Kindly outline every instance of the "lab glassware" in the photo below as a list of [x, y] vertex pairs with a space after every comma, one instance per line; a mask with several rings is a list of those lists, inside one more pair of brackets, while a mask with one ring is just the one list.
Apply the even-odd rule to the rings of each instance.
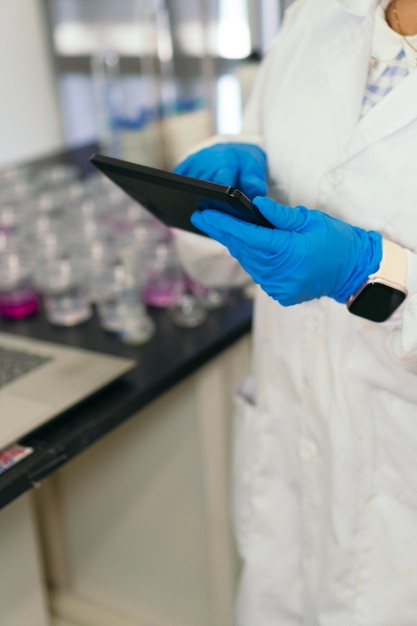
[[96, 275], [94, 285], [94, 298], [97, 309], [100, 324], [103, 329], [112, 332], [117, 332], [120, 328], [121, 324], [120, 307], [123, 293], [125, 278], [125, 272], [123, 267], [120, 263], [112, 265], [102, 266], [100, 273]]
[[193, 294], [185, 291], [181, 294], [179, 294], [175, 302], [171, 303], [168, 309], [168, 313], [174, 325], [186, 328], [192, 328], [201, 325], [207, 319], [207, 311], [201, 304], [198, 298]]
[[179, 297], [184, 293], [185, 287], [185, 275], [179, 261], [174, 244], [170, 241], [160, 242], [154, 248], [152, 257], [148, 261], [147, 277], [143, 289], [143, 300], [148, 305], [161, 308], [165, 308], [178, 302]]
[[230, 289], [207, 285], [205, 285], [191, 278], [187, 274], [186, 279], [186, 283], [188, 291], [196, 296], [203, 307], [208, 310], [213, 310], [221, 308], [227, 305], [230, 300]]
[[88, 292], [88, 287], [85, 277], [85, 266], [76, 260], [69, 258], [51, 258], [46, 261], [37, 277], [37, 283], [42, 294], [47, 319], [51, 323], [56, 325], [71, 326], [84, 322], [92, 316], [92, 309]]
[[33, 265], [32, 258], [27, 252], [16, 249], [0, 254], [0, 315], [6, 318], [15, 319], [22, 319], [37, 313], [39, 309], [39, 300], [38, 295], [34, 288], [33, 281]]

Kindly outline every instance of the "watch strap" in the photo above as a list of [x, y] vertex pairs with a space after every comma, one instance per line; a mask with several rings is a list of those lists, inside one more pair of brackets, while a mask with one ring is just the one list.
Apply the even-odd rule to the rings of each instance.
[[385, 239], [383, 239], [382, 244], [383, 250], [382, 259], [379, 268], [374, 274], [370, 275], [368, 280], [381, 279], [385, 280], [405, 288], [406, 284], [407, 264], [407, 257], [405, 251], [400, 245]]

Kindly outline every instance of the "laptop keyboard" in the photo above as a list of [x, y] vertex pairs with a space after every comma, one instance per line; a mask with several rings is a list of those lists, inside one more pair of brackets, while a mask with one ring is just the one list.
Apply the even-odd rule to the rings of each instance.
[[42, 355], [27, 351], [14, 349], [0, 345], [0, 388], [4, 387], [24, 375], [50, 361], [54, 359], [50, 356]]

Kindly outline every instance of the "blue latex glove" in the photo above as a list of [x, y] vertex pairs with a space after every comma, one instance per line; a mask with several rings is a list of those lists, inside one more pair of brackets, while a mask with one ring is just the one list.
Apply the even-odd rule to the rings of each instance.
[[275, 230], [246, 223], [238, 219], [210, 209], [194, 212], [191, 221], [196, 227], [226, 246], [230, 252], [266, 293], [285, 306], [291, 305], [323, 296], [328, 296], [343, 304], [379, 266], [382, 256], [382, 238], [379, 233], [355, 227], [317, 210], [310, 210], [304, 207], [291, 207], [280, 204], [269, 198], [257, 197], [253, 201], [265, 218], [274, 225]]
[[267, 191], [267, 158], [265, 153], [257, 144], [228, 142], [215, 144], [190, 155], [175, 167], [174, 172], [184, 175], [202, 179], [221, 184], [238, 188], [251, 199], [257, 196], [264, 196]]

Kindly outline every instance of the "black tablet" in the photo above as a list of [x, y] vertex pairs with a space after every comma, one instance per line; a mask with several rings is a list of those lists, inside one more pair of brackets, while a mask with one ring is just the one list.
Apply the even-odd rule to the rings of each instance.
[[241, 191], [235, 188], [191, 177], [181, 175], [148, 166], [133, 163], [100, 154], [95, 154], [89, 159], [97, 168], [135, 200], [168, 226], [185, 230], [200, 234], [205, 234], [193, 226], [189, 218], [194, 211], [210, 208], [225, 212], [242, 220], [267, 227], [272, 227], [255, 206]]

